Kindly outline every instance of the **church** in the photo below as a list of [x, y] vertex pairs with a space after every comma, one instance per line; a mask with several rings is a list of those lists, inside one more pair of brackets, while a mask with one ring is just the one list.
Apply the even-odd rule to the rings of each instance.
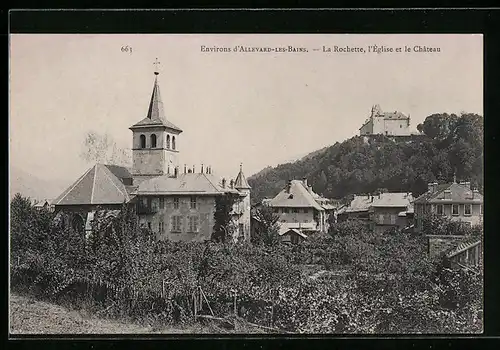
[[130, 127], [132, 134], [132, 167], [104, 164], [95, 164], [54, 200], [53, 204], [56, 212], [73, 212], [72, 226], [80, 231], [89, 230], [95, 212], [99, 207], [116, 213], [124, 204], [132, 206], [139, 218], [141, 225], [149, 227], [160, 240], [187, 241], [201, 241], [210, 239], [213, 229], [216, 198], [225, 195], [234, 197], [234, 204], [230, 214], [235, 228], [233, 238], [240, 240], [250, 240], [250, 187], [240, 165], [236, 178], [229, 181], [217, 177], [212, 171], [211, 166], [187, 167], [180, 168], [180, 140], [183, 130], [166, 119], [158, 81], [159, 72], [156, 68], [153, 89], [146, 117]]

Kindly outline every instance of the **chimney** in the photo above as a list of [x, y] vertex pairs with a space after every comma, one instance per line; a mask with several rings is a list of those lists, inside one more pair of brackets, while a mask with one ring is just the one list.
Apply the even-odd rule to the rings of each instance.
[[187, 167], [185, 163], [184, 165], [184, 174], [188, 173], [187, 172], [187, 168], [185, 167]]
[[290, 193], [291, 185], [292, 181], [290, 180], [288, 180], [286, 188], [286, 192], [289, 193]]
[[371, 197], [371, 202], [373, 202], [374, 198], [374, 196], [372, 195], [368, 197]]
[[311, 192], [312, 194], [312, 186], [310, 185], [309, 184], [307, 188], [310, 194]]
[[308, 184], [307, 179], [305, 176], [303, 179], [303, 183], [306, 188], [308, 188]]
[[192, 173], [195, 173], [195, 165], [193, 165], [192, 169]]
[[434, 187], [434, 183], [428, 183], [428, 191], [432, 193], [433, 193], [435, 189]]
[[222, 180], [222, 188], [225, 188], [226, 183], [226, 179], [224, 177]]
[[203, 174], [204, 172], [204, 167], [202, 163], [201, 166], [201, 172], [199, 172]]
[[234, 181], [232, 178], [230, 181], [230, 188], [233, 189], [234, 187]]

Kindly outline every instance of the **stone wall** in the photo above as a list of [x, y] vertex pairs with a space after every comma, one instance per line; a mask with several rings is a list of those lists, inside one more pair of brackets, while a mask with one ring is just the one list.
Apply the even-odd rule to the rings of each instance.
[[436, 256], [451, 248], [457, 244], [461, 240], [463, 240], [464, 236], [450, 235], [427, 235], [428, 243], [428, 253], [430, 257]]

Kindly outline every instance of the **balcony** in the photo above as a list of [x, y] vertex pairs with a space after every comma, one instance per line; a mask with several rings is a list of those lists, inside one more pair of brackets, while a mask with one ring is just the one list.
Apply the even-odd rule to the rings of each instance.
[[136, 204], [136, 211], [137, 215], [150, 215], [155, 214], [158, 210], [158, 209], [151, 206], [146, 205], [140, 202]]

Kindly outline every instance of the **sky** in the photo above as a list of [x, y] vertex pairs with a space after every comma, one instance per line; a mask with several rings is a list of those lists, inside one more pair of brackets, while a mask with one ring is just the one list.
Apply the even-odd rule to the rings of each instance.
[[[342, 34], [216, 35], [143, 34], [129, 35], [62, 35], [10, 35], [10, 96], [9, 105], [10, 165], [44, 179], [74, 181], [90, 166], [80, 156], [86, 134], [91, 131], [110, 135], [121, 148], [131, 148], [132, 133], [128, 128], [146, 116], [154, 80], [154, 60], [159, 59], [159, 82], [166, 118], [184, 131], [178, 138], [180, 164], [192, 165], [210, 164], [215, 173], [235, 178], [241, 162], [247, 177], [263, 168], [287, 162], [313, 151], [357, 135], [374, 104], [379, 104], [384, 111], [400, 111], [411, 116], [411, 129], [434, 113], [483, 113], [483, 35], [365, 35]], [[203, 52], [202, 47], [233, 48], [237, 45], [251, 47], [303, 47], [309, 52]], [[323, 52], [323, 48], [367, 47], [374, 45], [395, 49], [400, 46], [403, 52]], [[414, 52], [414, 45], [439, 48], [441, 52]], [[124, 46], [132, 47], [132, 52], [122, 52]]]

